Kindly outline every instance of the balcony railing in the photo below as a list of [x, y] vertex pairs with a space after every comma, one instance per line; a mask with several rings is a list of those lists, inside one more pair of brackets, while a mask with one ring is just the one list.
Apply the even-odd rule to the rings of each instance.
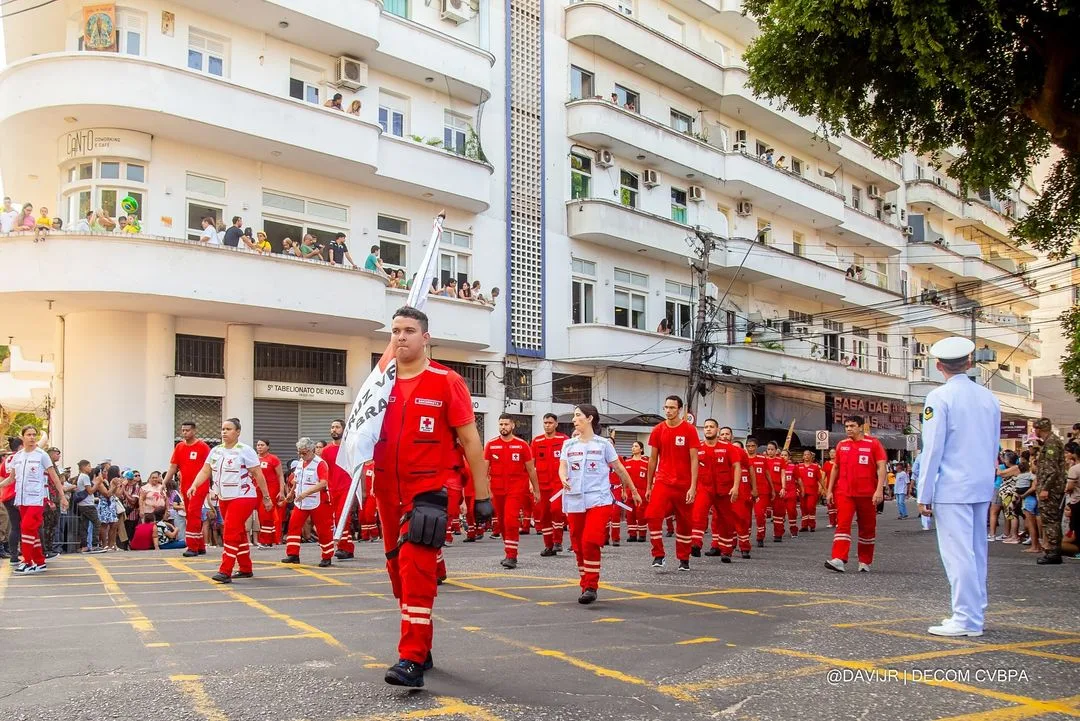
[[793, 171], [788, 168], [778, 166], [774, 163], [768, 162], [765, 158], [751, 154], [744, 149], [735, 151], [731, 151], [753, 160], [764, 166], [769, 167], [775, 171], [797, 179], [810, 187], [846, 201], [845, 196], [841, 193], [835, 190]]

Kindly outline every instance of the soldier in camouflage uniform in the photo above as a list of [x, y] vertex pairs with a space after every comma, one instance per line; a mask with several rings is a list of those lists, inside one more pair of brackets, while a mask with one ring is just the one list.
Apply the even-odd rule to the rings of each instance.
[[1037, 465], [1037, 479], [1040, 490], [1038, 496], [1038, 507], [1046, 543], [1045, 555], [1037, 559], [1038, 565], [1054, 565], [1061, 564], [1062, 520], [1066, 474], [1064, 445], [1060, 437], [1053, 433], [1051, 421], [1045, 417], [1034, 423], [1035, 434], [1042, 440], [1042, 446], [1038, 454]]

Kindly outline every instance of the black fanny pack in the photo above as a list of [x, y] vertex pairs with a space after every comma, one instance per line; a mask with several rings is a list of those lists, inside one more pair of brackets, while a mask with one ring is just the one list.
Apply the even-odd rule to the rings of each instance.
[[445, 537], [449, 521], [448, 512], [448, 492], [444, 490], [423, 493], [416, 496], [413, 501], [413, 509], [402, 518], [402, 523], [408, 522], [407, 529], [399, 539], [397, 546], [385, 554], [388, 559], [396, 558], [403, 543], [409, 542], [438, 549], [445, 545]]

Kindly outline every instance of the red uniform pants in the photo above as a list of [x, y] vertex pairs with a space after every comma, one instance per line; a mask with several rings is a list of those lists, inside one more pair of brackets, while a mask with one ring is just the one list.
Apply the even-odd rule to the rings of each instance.
[[756, 527], [756, 540], [763, 541], [766, 536], [766, 529], [767, 521], [772, 515], [772, 507], [773, 503], [769, 495], [759, 495], [754, 505], [754, 516]]
[[801, 530], [811, 530], [816, 529], [816, 510], [818, 503], [818, 494], [804, 495], [801, 500]]
[[379, 530], [376, 519], [376, 511], [377, 505], [375, 499], [370, 493], [365, 493], [363, 507], [358, 509], [358, 514], [360, 523], [362, 540], [372, 540], [379, 537]]
[[23, 563], [42, 566], [46, 563], [40, 537], [40, 531], [42, 524], [44, 507], [40, 505], [27, 506], [22, 504], [18, 508], [20, 515], [21, 554]]
[[478, 528], [475, 518], [474, 508], [475, 500], [475, 495], [465, 494], [464, 499], [466, 511], [465, 510], [467, 529], [467, 538], [474, 539], [483, 535], [483, 531]]
[[582, 591], [589, 589], [598, 590], [601, 562], [601, 549], [612, 513], [612, 508], [618, 508], [612, 504], [588, 508], [585, 512], [565, 514], [570, 528], [571, 541], [577, 561], [581, 587]]
[[520, 529], [521, 533], [527, 533], [531, 531], [533, 512], [533, 500], [531, 493], [525, 495], [522, 500], [521, 512]]
[[[396, 557], [387, 560], [386, 565], [394, 596], [398, 599], [401, 611], [399, 658], [422, 664], [431, 650], [433, 637], [432, 608], [437, 592], [437, 549], [407, 541], [401, 544]], [[390, 552], [398, 547], [398, 539], [407, 532], [408, 521], [401, 524], [400, 520], [411, 505], [411, 499], [406, 506], [396, 494], [396, 483], [382, 484], [386, 491], [375, 496], [379, 516], [384, 524], [383, 541], [385, 551]]]
[[785, 513], [787, 517], [789, 531], [791, 536], [797, 537], [799, 529], [799, 515], [800, 498], [797, 491], [788, 491], [785, 496], [784, 503]]
[[872, 497], [852, 497], [844, 495], [835, 495], [838, 519], [832, 547], [832, 557], [847, 562], [851, 543], [851, 527], [853, 518], [857, 517], [858, 529], [857, 555], [860, 563], [871, 564], [873, 560], [876, 536], [877, 512]]
[[310, 516], [320, 546], [321, 558], [328, 559], [332, 557], [334, 552], [333, 534], [335, 530], [333, 513], [329, 504], [324, 500], [312, 510], [304, 510], [295, 505], [291, 515], [286, 540], [286, 555], [299, 557], [302, 532], [306, 520]]
[[709, 513], [715, 509], [712, 532], [714, 543], [717, 539], [719, 524], [718, 520], [719, 512], [719, 506], [718, 501], [720, 494], [710, 489], [703, 489], [699, 487], [695, 497], [692, 513], [692, 535], [691, 546], [701, 548], [704, 542], [704, 535], [709, 523]]
[[249, 573], [253, 570], [250, 555], [250, 545], [247, 533], [247, 522], [255, 511], [259, 502], [256, 497], [248, 498], [220, 499], [220, 508], [223, 519], [222, 539], [223, 543], [223, 552], [219, 572], [230, 576], [235, 562], [241, 573]]
[[687, 489], [663, 484], [654, 484], [649, 502], [647, 518], [650, 538], [652, 543], [652, 556], [657, 557], [665, 556], [662, 528], [664, 520], [672, 513], [675, 518], [676, 556], [678, 560], [689, 560], [691, 546], [693, 505], [686, 502]]
[[742, 504], [738, 501], [732, 504], [729, 493], [719, 494], [713, 506], [712, 525], [712, 547], [719, 549], [724, 556], [731, 556], [735, 545], [736, 528], [738, 523], [738, 507]]
[[[349, 495], [347, 487], [329, 495], [333, 506], [331, 521], [331, 541], [337, 525], [342, 517], [346, 500]], [[345, 525], [341, 537], [337, 543], [337, 550], [344, 553], [353, 554], [355, 549], [352, 537], [352, 524], [350, 519]], [[313, 513], [313, 522], [317, 522]], [[319, 509], [323, 506], [321, 502]]]
[[495, 512], [499, 519], [502, 533], [506, 558], [517, 559], [520, 533], [520, 527], [518, 521], [519, 515], [523, 506], [525, 493], [516, 493], [493, 495]]
[[276, 505], [276, 494], [272, 494], [271, 499], [274, 504], [268, 512], [263, 505], [259, 503], [257, 509], [259, 524], [258, 542], [263, 545], [274, 545], [281, 537], [281, 523], [285, 507]]
[[740, 552], [748, 553], [751, 549], [750, 533], [751, 523], [754, 511], [754, 497], [748, 493], [740, 495], [738, 499], [732, 506], [735, 513], [735, 532]]
[[452, 543], [453, 539], [453, 532], [460, 531], [461, 505], [463, 497], [463, 489], [451, 487], [447, 486], [448, 500], [448, 521], [445, 539], [447, 543]]
[[202, 516], [204, 504], [210, 489], [210, 483], [206, 482], [199, 487], [192, 498], [187, 498], [187, 488], [183, 489], [183, 496], [185, 505], [186, 519], [185, 541], [188, 550], [195, 552], [205, 551], [206, 547]]
[[834, 493], [834, 498], [833, 502], [827, 504], [828, 525], [831, 527], [835, 527], [837, 523], [837, 517], [838, 513]]
[[[610, 517], [608, 525], [608, 531], [610, 539], [613, 543], [617, 543], [621, 542], [621, 535], [622, 517], [623, 509], [615, 503], [610, 504]], [[611, 490], [614, 501], [621, 502], [623, 499], [623, 488], [620, 486], [612, 486]]]
[[627, 513], [627, 525], [628, 535], [630, 539], [639, 538], [643, 540], [647, 537], [647, 526], [646, 519], [647, 503], [645, 499], [646, 488], [637, 488], [641, 499], [641, 504], [635, 504], [630, 501], [627, 503], [633, 507], [631, 511]]
[[543, 538], [545, 548], [550, 549], [555, 544], [562, 544], [563, 536], [563, 526], [567, 518], [562, 509], [562, 501], [561, 497], [554, 502], [549, 500], [558, 490], [557, 486], [550, 488], [541, 488], [540, 501], [536, 504], [537, 514], [537, 524]]

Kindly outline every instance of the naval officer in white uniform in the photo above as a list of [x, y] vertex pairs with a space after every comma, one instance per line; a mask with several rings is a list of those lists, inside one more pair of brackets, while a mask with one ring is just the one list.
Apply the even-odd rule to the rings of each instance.
[[952, 616], [927, 631], [936, 636], [982, 636], [987, 602], [987, 554], [986, 521], [993, 490], [1000, 429], [1000, 406], [992, 392], [968, 378], [969, 356], [975, 349], [974, 343], [966, 338], [953, 337], [936, 342], [929, 350], [947, 381], [942, 386], [930, 392], [925, 401], [922, 425], [923, 450], [918, 485], [919, 511], [924, 516], [933, 515], [936, 522], [939, 551], [951, 588]]

